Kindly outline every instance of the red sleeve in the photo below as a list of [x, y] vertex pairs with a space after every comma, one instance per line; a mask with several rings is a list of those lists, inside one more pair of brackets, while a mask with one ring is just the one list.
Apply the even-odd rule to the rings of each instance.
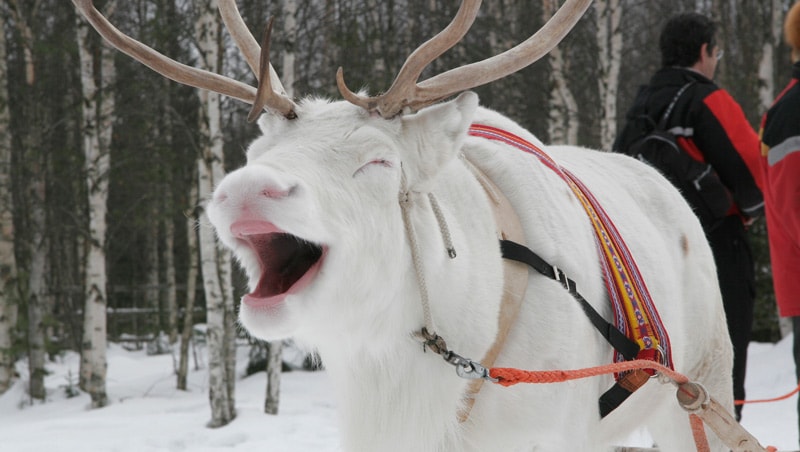
[[705, 98], [704, 102], [716, 118], [735, 149], [744, 162], [759, 189], [763, 189], [763, 179], [760, 167], [760, 141], [758, 136], [747, 120], [741, 107], [728, 92], [722, 89], [718, 89]]

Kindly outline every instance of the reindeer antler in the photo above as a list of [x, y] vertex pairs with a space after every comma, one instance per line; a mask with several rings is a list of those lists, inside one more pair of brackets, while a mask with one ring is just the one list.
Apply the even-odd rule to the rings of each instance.
[[[264, 36], [261, 49], [260, 61], [258, 75], [259, 85], [256, 93], [256, 97], [248, 117], [249, 122], [255, 121], [266, 106], [279, 111], [288, 119], [295, 119], [297, 116], [295, 112], [295, 105], [286, 95], [278, 77], [271, 65], [269, 60], [270, 40], [273, 23], [273, 18], [271, 18], [268, 23]], [[272, 84], [276, 84], [280, 93], [273, 88]]]
[[265, 106], [279, 112], [288, 119], [296, 118], [294, 102], [289, 98], [276, 72], [269, 61], [271, 32], [274, 19], [269, 20], [260, 48], [254, 37], [249, 31], [238, 10], [235, 0], [218, 0], [218, 8], [224, 23], [258, 80], [259, 84], [256, 97], [247, 120], [251, 122], [256, 119]]
[[[261, 53], [259, 46], [247, 30], [233, 0], [219, 0], [219, 7], [223, 20], [246, 59], [259, 79], [258, 89], [227, 77], [180, 63], [131, 38], [123, 33], [107, 20], [94, 6], [91, 0], [72, 0], [76, 7], [87, 20], [111, 45], [160, 74], [176, 82], [198, 88], [205, 89], [240, 100], [258, 107], [259, 111], [266, 106], [290, 119], [296, 117], [294, 102], [287, 97], [280, 82], [269, 63], [268, 55], [262, 55], [257, 66], [253, 61], [259, 61], [254, 55]], [[274, 85], [280, 92], [272, 91]]]
[[455, 18], [444, 30], [422, 45], [409, 56], [389, 90], [384, 94], [373, 97], [358, 96], [348, 89], [343, 79], [343, 72], [341, 68], [337, 71], [337, 82], [340, 92], [347, 101], [371, 111], [375, 111], [385, 118], [393, 117], [406, 108], [417, 110], [459, 92], [480, 86], [516, 72], [540, 59], [556, 46], [574, 26], [590, 5], [591, 0], [567, 0], [551, 19], [535, 34], [516, 46], [502, 53], [481, 61], [456, 68], [417, 83], [418, 78], [426, 66], [456, 44], [466, 33], [476, 17], [481, 0], [463, 0]]
[[391, 87], [385, 94], [375, 97], [358, 96], [348, 89], [343, 79], [343, 70], [340, 66], [337, 72], [337, 84], [342, 95], [347, 101], [371, 111], [378, 111], [383, 117], [391, 117], [398, 113], [414, 99], [418, 90], [416, 82], [424, 69], [437, 58], [460, 41], [474, 22], [481, 4], [481, 0], [463, 0], [455, 17], [445, 29], [416, 49], [408, 58], [400, 70]]

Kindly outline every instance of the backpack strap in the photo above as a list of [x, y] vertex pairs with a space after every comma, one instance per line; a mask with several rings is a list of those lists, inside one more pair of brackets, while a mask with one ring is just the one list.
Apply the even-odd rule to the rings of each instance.
[[681, 87], [677, 92], [668, 106], [661, 118], [658, 124], [657, 128], [661, 130], [667, 130], [666, 126], [669, 118], [677, 102], [688, 88], [693, 85], [696, 81], [690, 81]]

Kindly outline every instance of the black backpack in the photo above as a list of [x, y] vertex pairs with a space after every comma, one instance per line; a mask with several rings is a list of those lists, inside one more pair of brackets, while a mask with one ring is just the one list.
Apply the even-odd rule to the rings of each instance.
[[680, 148], [675, 136], [666, 129], [667, 122], [677, 101], [694, 82], [689, 82], [678, 91], [656, 125], [650, 115], [644, 114], [640, 118], [646, 125], [641, 136], [634, 141], [625, 152], [659, 170], [681, 193], [694, 210], [704, 227], [712, 228], [726, 215], [733, 203], [732, 196], [711, 165], [697, 161]]

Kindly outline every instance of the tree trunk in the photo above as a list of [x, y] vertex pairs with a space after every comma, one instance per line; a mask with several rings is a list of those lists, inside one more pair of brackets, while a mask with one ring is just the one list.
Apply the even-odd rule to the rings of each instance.
[[782, 6], [783, 0], [770, 0], [770, 5], [769, 24], [765, 29], [765, 33], [762, 49], [761, 58], [758, 64], [758, 76], [759, 82], [758, 87], [760, 112], [766, 112], [772, 104], [776, 94], [776, 86], [775, 67], [776, 63], [775, 52], [780, 46], [782, 36], [784, 15]]
[[602, 107], [602, 112], [600, 118], [600, 149], [607, 151], [611, 150], [617, 132], [617, 100], [619, 84], [619, 79], [623, 40], [622, 29], [620, 25], [622, 14], [622, 6], [620, 0], [597, 0], [594, 4], [597, 23], [597, 40], [599, 48], [599, 97]]
[[[579, 123], [577, 119], [578, 107], [574, 96], [568, 85], [567, 77], [568, 69], [564, 54], [563, 43], [549, 52], [550, 74], [550, 101], [548, 123], [549, 142], [553, 144], [577, 144]], [[559, 7], [558, 3], [554, 0], [545, 0], [543, 7], [543, 22], [549, 20]]]
[[[44, 178], [44, 172], [31, 171], [27, 190], [29, 209], [30, 233], [28, 246], [30, 258], [29, 266], [27, 302], [28, 328], [29, 393], [32, 399], [44, 400], [46, 395], [44, 381], [46, 373], [45, 364], [46, 343], [45, 326], [46, 299], [47, 289], [45, 276], [47, 263], [47, 251], [45, 231], [46, 223], [44, 205], [45, 187]], [[34, 140], [32, 139], [27, 142], [32, 145]], [[34, 148], [26, 146], [27, 150]]]
[[28, 260], [27, 296], [27, 330], [29, 379], [29, 394], [32, 399], [44, 400], [45, 395], [44, 377], [46, 373], [45, 366], [46, 339], [44, 319], [47, 306], [46, 301], [47, 292], [46, 279], [47, 255], [45, 197], [46, 190], [47, 158], [43, 150], [41, 131], [44, 106], [36, 101], [36, 75], [34, 53], [34, 34], [26, 18], [26, 12], [33, 18], [36, 12], [25, 11], [18, 0], [14, 0], [12, 11], [22, 42], [25, 73], [25, 104], [28, 109], [26, 119], [27, 127], [21, 140], [24, 168], [24, 198], [28, 215], [27, 220], [28, 229], [24, 238], [25, 254]]
[[[106, 291], [107, 281], [105, 245], [107, 225], [106, 221], [110, 163], [110, 147], [113, 123], [114, 97], [112, 93], [106, 93], [94, 80], [100, 80], [112, 86], [116, 77], [114, 65], [113, 51], [103, 43], [99, 43], [100, 65], [95, 64], [95, 53], [91, 37], [95, 35], [81, 15], [77, 15], [78, 40], [83, 98], [83, 142], [89, 214], [88, 249], [85, 254], [84, 315], [80, 370], [80, 387], [90, 394], [93, 408], [107, 406], [106, 381], [107, 362], [106, 353], [107, 324], [106, 319], [107, 295]], [[114, 9], [114, 2], [106, 5], [107, 15]], [[95, 67], [100, 68], [100, 74], [95, 74]]]
[[[169, 341], [172, 346], [177, 342], [178, 336], [178, 313], [175, 260], [174, 256], [175, 234], [175, 227], [171, 215], [166, 215], [164, 221], [164, 239], [163, 262], [165, 274], [165, 305], [167, 313], [167, 324]], [[171, 198], [171, 188], [165, 185], [165, 195]], [[168, 202], [167, 212], [171, 212], [172, 203]]]
[[[160, 259], [160, 269], [163, 269], [163, 275], [157, 274], [156, 278], [163, 276], [163, 285], [159, 283], [159, 289], [155, 292], [160, 295], [156, 305], [159, 310], [159, 328], [166, 330], [170, 346], [169, 349], [172, 353], [178, 334], [178, 310], [177, 301], [175, 260], [174, 256], [175, 228], [172, 212], [174, 212], [175, 206], [171, 179], [164, 176], [166, 171], [162, 171], [159, 183], [161, 195], [158, 200], [161, 212], [156, 223], [163, 225], [163, 240]], [[173, 131], [175, 127], [173, 123], [173, 108], [170, 104], [170, 92], [174, 86], [172, 80], [162, 79], [165, 94], [160, 97], [162, 106], [160, 112], [162, 116], [158, 130], [161, 140], [168, 149], [174, 149]], [[166, 153], [161, 153], [159, 163], [166, 169], [172, 160]], [[170, 4], [165, 15], [169, 21], [175, 14], [174, 5]]]
[[[187, 242], [188, 254], [189, 262], [186, 281], [186, 292], [184, 316], [180, 345], [180, 355], [177, 373], [177, 388], [181, 390], [187, 390], [188, 367], [189, 355], [189, 346], [192, 338], [194, 325], [193, 314], [196, 296], [196, 284], [199, 267], [198, 265], [197, 232], [197, 216], [196, 209], [192, 209], [192, 212], [186, 214]], [[197, 195], [198, 192], [196, 184], [194, 184], [189, 198], [193, 205], [197, 206], [199, 202]]]
[[264, 409], [265, 413], [274, 415], [278, 414], [279, 409], [280, 391], [280, 375], [282, 368], [282, 341], [273, 341], [266, 343], [267, 358], [266, 367], [267, 384], [266, 391], [266, 396]]
[[[175, 207], [171, 182], [168, 178], [162, 176], [160, 183], [162, 195], [159, 200], [162, 212], [157, 223], [162, 224], [163, 236], [163, 246], [161, 250], [160, 263], [163, 269], [163, 287], [160, 283], [157, 292], [160, 298], [163, 294], [163, 307], [160, 303], [156, 303], [162, 313], [159, 317], [159, 325], [166, 329], [171, 352], [178, 336], [178, 311], [176, 286], [175, 251], [175, 226], [172, 213]], [[172, 130], [173, 130], [171, 109], [165, 105], [162, 132], [162, 138], [170, 150], [173, 146]], [[165, 104], [169, 104], [169, 96], [165, 95], [164, 100]], [[165, 158], [162, 162], [165, 167], [170, 159]], [[172, 84], [169, 80], [165, 79], [166, 84]]]
[[[297, 31], [297, 23], [296, 19], [297, 11], [297, 0], [284, 0], [283, 5], [283, 16], [285, 39], [287, 43], [285, 50], [282, 53], [282, 63], [283, 71], [281, 79], [287, 94], [290, 98], [294, 98], [294, 86], [296, 78], [295, 69], [295, 64], [296, 52], [295, 54]], [[380, 64], [385, 66], [385, 62]]]
[[[159, 342], [159, 336], [162, 329], [160, 302], [160, 281], [159, 274], [160, 270], [159, 249], [159, 223], [158, 219], [161, 214], [160, 204], [161, 200], [156, 196], [152, 196], [148, 201], [150, 204], [150, 221], [147, 222], [146, 241], [145, 245], [147, 262], [146, 279], [144, 290], [144, 297], [145, 307], [148, 313], [147, 318], [147, 333], [153, 333], [152, 343], [155, 345], [155, 353], [161, 353]], [[158, 158], [154, 154], [154, 160]]]
[[[372, 56], [373, 65], [370, 69], [372, 78], [378, 80], [382, 80], [386, 78], [387, 67], [385, 55], [386, 53], [383, 49], [385, 36], [381, 33], [376, 32], [367, 44], [369, 52]], [[366, 0], [366, 14], [368, 17], [367, 23], [371, 23], [375, 30], [382, 30], [382, 17], [381, 4], [386, 0]], [[292, 22], [292, 28], [286, 27], [287, 36], [291, 36], [289, 39], [293, 41], [296, 34], [295, 18], [296, 4], [296, 0], [283, 0], [283, 6], [284, 20], [288, 20]], [[291, 59], [293, 66], [294, 58], [294, 52], [291, 46], [287, 46], [287, 50], [283, 52], [284, 65], [287, 59]], [[288, 75], [293, 78], [295, 72], [284, 66], [284, 77]], [[282, 76], [282, 81], [286, 81]]]
[[[18, 299], [16, 262], [14, 252], [14, 237], [11, 177], [11, 145], [10, 115], [8, 97], [8, 78], [5, 33], [0, 33], [0, 396], [8, 389], [13, 381], [15, 357], [13, 351], [17, 319]], [[0, 14], [0, 30], [5, 30], [6, 24], [4, 15]]]
[[[224, 163], [221, 121], [220, 96], [216, 93], [200, 91], [202, 110], [201, 128], [207, 144], [203, 147], [202, 158], [198, 160], [198, 194], [200, 201], [200, 223], [199, 234], [201, 266], [207, 309], [207, 337], [209, 360], [209, 394], [212, 416], [208, 424], [211, 428], [227, 425], [235, 416], [235, 328], [233, 294], [231, 280], [231, 259], [230, 252], [217, 246], [215, 234], [205, 213], [205, 207], [214, 187], [224, 177]], [[211, 2], [204, 2], [197, 8], [202, 8], [195, 26], [195, 33], [201, 55], [201, 68], [214, 72], [220, 72], [220, 21]]]
[[[207, 335], [209, 370], [209, 395], [212, 417], [208, 425], [213, 428], [227, 425], [235, 416], [235, 405], [233, 389], [235, 381], [233, 347], [235, 338], [233, 333], [234, 317], [231, 284], [231, 263], [229, 251], [221, 249], [217, 245], [214, 232], [205, 213], [206, 200], [200, 204], [203, 211], [200, 223], [200, 246], [201, 266], [207, 309]], [[205, 199], [211, 192], [213, 185], [213, 157], [211, 162], [205, 160], [198, 162], [200, 199]], [[208, 96], [218, 97], [215, 93]]]

